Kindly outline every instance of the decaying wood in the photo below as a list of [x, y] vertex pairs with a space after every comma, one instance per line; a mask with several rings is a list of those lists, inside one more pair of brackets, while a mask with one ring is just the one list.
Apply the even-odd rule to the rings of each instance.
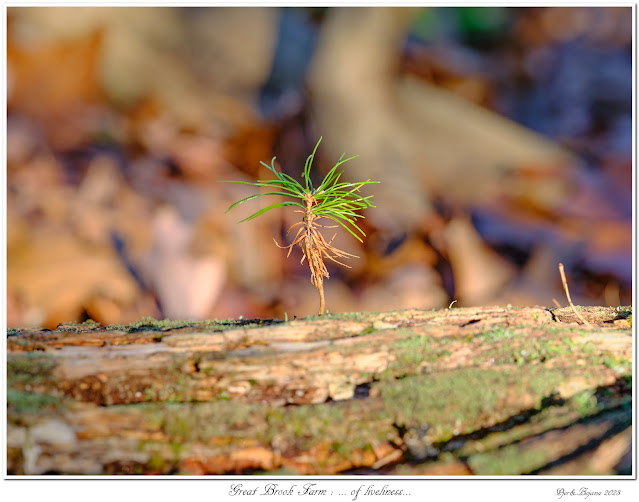
[[13, 330], [8, 336], [8, 469], [10, 474], [168, 474], [217, 474], [262, 471], [290, 474], [374, 473], [379, 474], [607, 474], [630, 473], [632, 340], [628, 309], [582, 308], [580, 312], [594, 327], [583, 331], [570, 309], [516, 308], [491, 307], [332, 315], [287, 322], [268, 320], [185, 322], [144, 321], [131, 326], [61, 325], [55, 331]]

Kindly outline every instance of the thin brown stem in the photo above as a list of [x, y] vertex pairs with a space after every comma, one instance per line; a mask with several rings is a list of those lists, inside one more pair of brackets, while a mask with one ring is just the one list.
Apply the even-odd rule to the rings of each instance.
[[567, 299], [572, 310], [575, 314], [583, 323], [589, 327], [593, 326], [578, 312], [571, 299], [568, 287], [563, 264], [559, 262], [559, 270], [566, 295]]
[[321, 315], [325, 314], [325, 301], [324, 294], [323, 283], [319, 283], [318, 289], [320, 297], [320, 302], [319, 315]]

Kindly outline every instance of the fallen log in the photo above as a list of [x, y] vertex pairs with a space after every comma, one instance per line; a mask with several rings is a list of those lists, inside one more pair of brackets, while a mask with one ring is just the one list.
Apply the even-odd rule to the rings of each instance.
[[261, 471], [278, 474], [331, 474], [346, 473], [443, 475], [548, 474], [630, 474], [632, 342], [630, 308], [581, 308], [580, 313], [594, 326], [585, 331], [570, 309], [486, 307], [327, 315], [286, 322], [274, 319], [210, 321], [203, 322], [142, 320], [132, 325], [103, 327], [93, 322], [60, 325], [56, 330], [9, 329], [7, 341], [8, 391], [8, 473], [14, 474], [223, 474]]

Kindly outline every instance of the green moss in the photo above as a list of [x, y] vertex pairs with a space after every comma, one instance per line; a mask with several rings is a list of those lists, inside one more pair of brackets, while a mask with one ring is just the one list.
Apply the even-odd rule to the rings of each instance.
[[[255, 438], [264, 437], [267, 426], [264, 418], [264, 406], [245, 403], [235, 402], [231, 405], [226, 402], [212, 401], [203, 403], [164, 403], [160, 405], [153, 403], [142, 403], [127, 405], [121, 405], [123, 410], [136, 409], [145, 416], [145, 420], [150, 430], [157, 430], [163, 432], [171, 443], [199, 442], [208, 443], [211, 438], [242, 438], [246, 437]], [[114, 410], [121, 407], [115, 405]]]
[[417, 374], [429, 369], [427, 368], [428, 363], [434, 363], [443, 358], [449, 356], [453, 353], [445, 347], [448, 344], [457, 341], [449, 338], [435, 338], [424, 335], [417, 334], [408, 328], [398, 328], [396, 332], [398, 340], [389, 344], [389, 352], [394, 355], [394, 360], [389, 364], [388, 368], [378, 375], [380, 379], [385, 380]]
[[157, 392], [154, 388], [150, 387], [146, 387], [144, 391], [144, 396], [146, 401], [154, 402], [158, 400], [158, 394]]
[[343, 444], [335, 441], [330, 444], [331, 451], [340, 455], [343, 455], [348, 452], [346, 452]]
[[597, 405], [597, 400], [594, 389], [589, 389], [579, 393], [572, 397], [571, 401], [575, 404], [578, 410], [582, 415], [587, 413], [593, 409], [596, 409]]
[[40, 411], [46, 408], [56, 407], [57, 408], [61, 407], [62, 401], [57, 397], [39, 393], [20, 391], [11, 388], [7, 388], [7, 404], [8, 412], [17, 414], [24, 413], [32, 413]]
[[587, 336], [592, 335], [592, 331], [574, 326], [549, 325], [544, 327], [544, 331], [549, 334], [553, 334], [560, 335], [564, 334], [580, 336]]
[[496, 370], [488, 369], [466, 368], [444, 373], [410, 376], [402, 380], [389, 382], [383, 381], [373, 384], [380, 391], [386, 413], [398, 424], [408, 427], [426, 424], [432, 425], [434, 440], [444, 441], [456, 434], [470, 432], [484, 426], [487, 418], [491, 416], [491, 421], [498, 421], [520, 411], [516, 401], [512, 405], [506, 396], [505, 389], [515, 395], [532, 395], [540, 403], [543, 396], [550, 394], [565, 377], [562, 370], [545, 370], [541, 367], [530, 371], [528, 379], [522, 380], [517, 368]]
[[274, 425], [273, 421], [269, 424], [277, 429], [271, 432], [277, 433], [277, 431], [288, 433], [299, 439], [304, 438], [328, 438], [333, 436], [333, 432], [331, 428], [342, 421], [344, 417], [342, 410], [338, 407], [334, 406], [312, 406], [306, 405], [293, 408], [287, 408], [283, 417], [283, 422]]
[[329, 404], [309, 405], [281, 408], [268, 407], [265, 415], [267, 426], [264, 438], [269, 443], [278, 438], [286, 438], [291, 445], [300, 450], [307, 450], [319, 442], [329, 442], [333, 451], [347, 457], [350, 452], [356, 449], [370, 448], [371, 441], [386, 442], [388, 434], [393, 433], [389, 423], [379, 421], [383, 418], [377, 413], [371, 413], [366, 420], [352, 421], [352, 413], [359, 414], [361, 410], [357, 403], [349, 402], [340, 402]]
[[362, 330], [359, 334], [359, 336], [370, 334], [375, 332], [377, 330], [372, 326], [374, 325], [372, 325]]
[[632, 326], [632, 307], [630, 306], [620, 306], [615, 309], [616, 313], [616, 317], [612, 320], [622, 319], [625, 319], [629, 321], [631, 328]]
[[298, 476], [299, 472], [289, 468], [284, 467], [271, 471], [257, 471], [251, 474], [257, 476]]
[[111, 331], [122, 331], [131, 333], [145, 331], [167, 331], [177, 329], [191, 329], [195, 331], [213, 332], [234, 329], [241, 327], [249, 328], [258, 327], [270, 324], [277, 324], [283, 321], [268, 319], [234, 319], [197, 321], [189, 320], [158, 320], [151, 317], [144, 317], [137, 321], [128, 325], [116, 324], [107, 325], [104, 329]]
[[7, 375], [9, 384], [15, 383], [24, 384], [36, 384], [44, 382], [48, 380], [56, 365], [55, 358], [49, 354], [41, 352], [24, 352], [26, 353], [13, 354], [9, 355], [7, 362]]
[[181, 367], [184, 363], [184, 359], [177, 357], [175, 361], [166, 367], [161, 379], [150, 383], [146, 382], [142, 383], [136, 382], [132, 382], [128, 379], [122, 380], [113, 380], [111, 383], [118, 392], [120, 396], [128, 396], [125, 402], [129, 401], [136, 392], [144, 392], [144, 400], [150, 402], [189, 402], [193, 400], [193, 392], [197, 385], [197, 381], [182, 371]]
[[[338, 320], [363, 321], [378, 317], [381, 312], [343, 312], [341, 313], [329, 313], [322, 315], [314, 315], [305, 317], [304, 320], [327, 320], [325, 319]], [[395, 310], [384, 311], [384, 315], [394, 315], [398, 317], [407, 312], [412, 312], [414, 309], [399, 309]]]
[[266, 409], [264, 417], [267, 424], [268, 430], [267, 435], [267, 439], [270, 443], [278, 433], [278, 429], [281, 425], [284, 419], [285, 413], [284, 408], [274, 407], [270, 407]]
[[508, 475], [526, 473], [542, 467], [548, 463], [548, 455], [545, 449], [541, 448], [524, 450], [516, 444], [512, 444], [501, 448], [498, 450], [483, 454], [482, 453], [471, 456], [467, 461], [474, 473], [478, 475]]
[[198, 323], [195, 321], [174, 321], [166, 319], [162, 320], [158, 320], [151, 317], [144, 317], [139, 320], [128, 325], [115, 324], [109, 325], [105, 327], [106, 330], [115, 331], [135, 332], [142, 331], [159, 331], [169, 329], [175, 329], [193, 326]]
[[154, 452], [151, 456], [146, 465], [146, 470], [149, 470], [153, 472], [165, 472], [167, 469], [167, 464], [165, 459], [158, 452]]
[[380, 375], [380, 379], [386, 379], [406, 376], [416, 374], [421, 372], [424, 363], [433, 363], [440, 359], [451, 355], [451, 351], [442, 347], [446, 342], [441, 339], [434, 339], [430, 337], [422, 335], [417, 335], [409, 329], [405, 328], [398, 328], [397, 334], [404, 337], [389, 345], [389, 350], [395, 356], [395, 360], [390, 363], [388, 368]]
[[174, 461], [176, 462], [178, 461], [183, 447], [182, 443], [176, 442], [171, 442], [170, 445]]
[[531, 337], [518, 336], [513, 338], [512, 342], [505, 344], [490, 344], [489, 348], [481, 352], [483, 358], [491, 359], [498, 364], [516, 364], [520, 366], [527, 364], [538, 362], [545, 362], [554, 358], [570, 355], [574, 350], [575, 345], [571, 338], [565, 337], [561, 339], [553, 336]]
[[[332, 319], [350, 320], [357, 321], [362, 320], [366, 314], [359, 312], [344, 312], [346, 313], [333, 314], [329, 314], [329, 318]], [[320, 316], [313, 316], [313, 318], [323, 318]], [[370, 313], [367, 314], [370, 315]]]
[[632, 361], [621, 356], [618, 356], [610, 352], [606, 352], [602, 357], [602, 364], [608, 367], [617, 373], [628, 374], [632, 374]]
[[515, 335], [511, 329], [507, 328], [500, 327], [492, 330], [474, 335], [474, 339], [484, 339], [493, 342], [500, 341], [513, 338]]
[[58, 330], [64, 332], [83, 333], [96, 330], [102, 327], [98, 322], [91, 319], [89, 319], [81, 323], [73, 322], [64, 323], [60, 323], [57, 327]]
[[163, 424], [162, 429], [163, 431], [171, 440], [180, 442], [188, 440], [194, 433], [192, 430], [193, 425], [193, 420], [186, 414], [169, 413], [171, 414], [167, 414], [167, 418]]

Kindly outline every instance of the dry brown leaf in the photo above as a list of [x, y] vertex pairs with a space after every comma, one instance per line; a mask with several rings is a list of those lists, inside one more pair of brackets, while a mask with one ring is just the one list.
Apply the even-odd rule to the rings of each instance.
[[[8, 256], [7, 283], [7, 290], [18, 299], [24, 312], [20, 325], [31, 325], [53, 328], [61, 322], [78, 320], [81, 313], [94, 298], [108, 298], [120, 304], [134, 303], [140, 292], [136, 283], [119, 261], [115, 252], [108, 248], [86, 246], [76, 238], [63, 231], [49, 230], [33, 237], [18, 248], [14, 248]], [[100, 321], [110, 321], [110, 319], [96, 319]]]
[[465, 218], [456, 218], [449, 223], [444, 231], [448, 249], [448, 253], [455, 280], [455, 296], [465, 306], [481, 304], [489, 299], [513, 277], [514, 273], [513, 267], [503, 260], [485, 245], [469, 220]]
[[165, 207], [158, 212], [153, 223], [153, 243], [150, 251], [142, 263], [143, 273], [156, 293], [165, 317], [173, 319], [203, 319], [207, 317], [223, 288], [226, 278], [226, 266], [223, 260], [215, 255], [193, 256], [189, 250], [193, 237], [193, 228], [181, 219], [173, 207]]

